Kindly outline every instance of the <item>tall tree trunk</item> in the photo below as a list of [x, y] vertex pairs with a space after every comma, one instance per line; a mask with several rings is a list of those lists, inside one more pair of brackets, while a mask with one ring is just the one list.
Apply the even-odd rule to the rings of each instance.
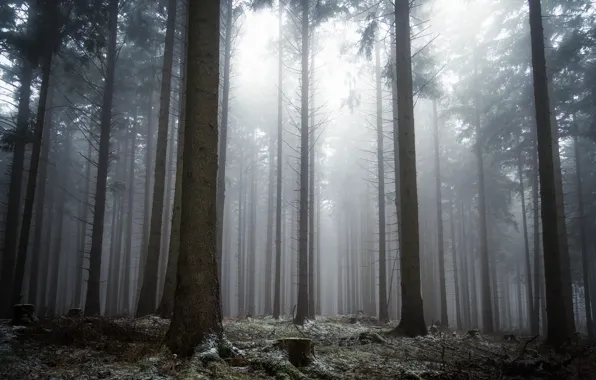
[[314, 191], [316, 142], [315, 111], [315, 93], [314, 86], [315, 82], [314, 75], [314, 58], [315, 54], [314, 47], [314, 32], [312, 38], [311, 58], [310, 81], [311, 90], [310, 103], [310, 126], [312, 137], [312, 142], [309, 146], [309, 190], [308, 213], [308, 228], [309, 232], [308, 241], [308, 319], [315, 320], [315, 291], [314, 286], [315, 272], [315, 232], [314, 228], [315, 224], [315, 195]]
[[109, 155], [113, 97], [117, 51], [116, 43], [119, 6], [118, 0], [109, 0], [109, 15], [108, 25], [109, 31], [106, 62], [107, 62], [103, 93], [100, 128], [99, 151], [94, 209], [89, 270], [89, 276], [85, 306], [85, 315], [90, 316], [100, 315], [100, 282], [104, 224], [107, 182], [107, 178], [109, 167]]
[[449, 202], [449, 206], [450, 235], [451, 245], [452, 259], [454, 282], [455, 303], [456, 309], [456, 328], [460, 331], [463, 327], [462, 320], [460, 288], [460, 279], [458, 274], [459, 268], [457, 258], [457, 250], [455, 236], [455, 225], [452, 200], [450, 198]]
[[180, 17], [183, 36], [183, 42], [181, 45], [184, 52], [181, 59], [180, 68], [181, 77], [180, 78], [179, 111], [177, 155], [172, 222], [170, 237], [168, 259], [161, 301], [157, 312], [163, 317], [170, 317], [173, 311], [176, 282], [176, 276], [180, 245], [181, 199], [183, 168], [184, 137], [185, 127], [186, 103], [186, 92], [188, 32], [188, 18], [187, 5], [183, 5], [183, 13]]
[[445, 273], [444, 246], [443, 216], [442, 207], [441, 184], [440, 158], [438, 120], [436, 100], [433, 103], [433, 120], [434, 136], [435, 164], [435, 180], [436, 202], [437, 224], [437, 237], [439, 268], [440, 303], [441, 305], [441, 324], [446, 327], [449, 326], [448, 319]]
[[16, 253], [21, 207], [21, 191], [25, 157], [26, 144], [29, 128], [31, 85], [33, 78], [33, 68], [31, 63], [26, 57], [22, 63], [20, 78], [21, 82], [16, 128], [14, 135], [14, 145], [10, 176], [10, 182], [8, 192], [6, 218], [4, 223], [5, 227], [4, 245], [2, 257], [0, 283], [0, 314], [8, 318], [12, 313], [12, 287], [14, 282]]
[[571, 328], [573, 321], [568, 321], [569, 309], [572, 300], [565, 299], [567, 295], [564, 288], [561, 264], [561, 248], [560, 244], [561, 234], [559, 220], [561, 210], [557, 207], [556, 194], [553, 141], [558, 138], [551, 127], [549, 99], [548, 95], [541, 7], [540, 0], [529, 0], [533, 76], [536, 117], [540, 180], [541, 210], [543, 233], [544, 258], [548, 327], [547, 342], [555, 346], [560, 346], [574, 332]]
[[[249, 196], [250, 200], [249, 222], [248, 253], [247, 257], [248, 263], [248, 270], [247, 275], [248, 279], [247, 290], [248, 294], [247, 297], [248, 303], [247, 307], [248, 313], [252, 316], [256, 316], [256, 271], [257, 239], [256, 235], [257, 225], [257, 205], [258, 201], [257, 194], [257, 175], [258, 147], [252, 146], [253, 154], [251, 161], [250, 188]], [[254, 132], [252, 144], [256, 144], [256, 131]]]
[[217, 221], [217, 165], [218, 129], [219, 46], [220, 0], [210, 1], [189, 2], [188, 9], [189, 17], [186, 116], [183, 156], [185, 175], [182, 181], [182, 202], [183, 206], [181, 218], [180, 243], [174, 310], [171, 324], [166, 336], [166, 342], [171, 351], [182, 356], [191, 356], [196, 346], [207, 340], [212, 333], [220, 338], [223, 329], [220, 305], [220, 294], [218, 277], [216, 225]]
[[136, 126], [137, 121], [135, 116], [130, 133], [130, 140], [131, 146], [129, 150], [130, 158], [129, 162], [128, 175], [127, 213], [126, 227], [125, 254], [124, 275], [121, 296], [122, 309], [125, 315], [129, 315], [131, 302], [130, 298], [131, 278], [132, 246], [133, 223], [135, 190], [135, 169], [136, 147], [136, 139], [137, 135]]
[[268, 193], [267, 198], [268, 202], [267, 207], [267, 231], [265, 252], [266, 256], [265, 269], [265, 285], [264, 289], [265, 293], [264, 302], [265, 314], [270, 316], [273, 312], [272, 307], [272, 282], [273, 275], [272, 271], [273, 265], [273, 238], [274, 194], [273, 196], [274, 189], [275, 167], [274, 161], [275, 149], [275, 142], [272, 131], [269, 137], [268, 150], [268, 161], [269, 166]]
[[378, 204], [379, 258], [379, 307], [378, 314], [380, 322], [385, 323], [389, 321], [388, 305], [387, 300], [387, 280], [386, 251], [386, 224], [385, 201], [385, 183], [384, 160], [384, 143], [383, 120], [382, 88], [381, 75], [380, 50], [380, 45], [379, 41], [375, 41], [375, 68], [376, 90], [376, 123], [377, 145]]
[[399, 134], [399, 168], [400, 188], [400, 197], [402, 216], [400, 221], [401, 239], [401, 248], [400, 262], [402, 303], [400, 324], [392, 331], [400, 335], [413, 336], [424, 335], [428, 332], [424, 320], [423, 303], [421, 295], [420, 272], [420, 253], [416, 167], [416, 157], [411, 58], [410, 23], [410, 0], [395, 0], [396, 65], [397, 77], [397, 99]]
[[22, 294], [22, 288], [25, 270], [31, 224], [35, 197], [37, 177], [43, 137], [43, 132], [46, 106], [50, 84], [50, 77], [52, 57], [51, 51], [45, 55], [42, 67], [42, 81], [40, 91], [39, 103], [35, 126], [33, 147], [31, 156], [23, 215], [21, 231], [19, 237], [19, 243], [17, 255], [15, 274], [12, 290], [12, 304], [16, 304], [21, 302]]
[[300, 185], [299, 204], [298, 268], [298, 284], [297, 293], [298, 298], [295, 318], [294, 323], [303, 325], [308, 314], [308, 224], [309, 158], [309, 108], [309, 4], [309, 0], [301, 0], [301, 29], [302, 33], [301, 68], [301, 102], [300, 145], [300, 176], [299, 181]]
[[[224, 51], [223, 84], [222, 95], [221, 124], [220, 128], [218, 174], [217, 223], [217, 242], [218, 262], [221, 266], [222, 257], [223, 225], [225, 202], [226, 168], [228, 123], [229, 113], [230, 83], [231, 59], [232, 50], [231, 50], [233, 27], [233, 0], [224, 0], [226, 3], [226, 15]], [[221, 275], [221, 267], [219, 272]]]
[[[42, 258], [40, 254], [42, 239], [43, 226], [46, 195], [47, 173], [49, 156], [51, 141], [51, 128], [53, 112], [53, 101], [55, 92], [52, 89], [48, 94], [45, 104], [40, 99], [40, 107], [44, 104], [43, 117], [43, 123], [44, 125], [42, 135], [41, 157], [39, 159], [39, 172], [37, 176], [37, 201], [35, 202], [35, 223], [33, 237], [33, 242], [31, 260], [31, 267], [29, 281], [29, 291], [28, 295], [29, 303], [36, 304], [38, 296], [38, 282], [40, 274], [40, 262]], [[38, 123], [42, 109], [38, 110]]]
[[520, 190], [522, 214], [524, 245], [525, 263], [526, 292], [530, 329], [532, 335], [538, 335], [538, 314], [537, 310], [534, 310], [533, 303], [534, 298], [532, 284], [529, 242], [528, 238], [526, 206], [524, 181], [523, 176], [523, 153], [520, 149], [520, 153], [518, 157], [518, 175], [520, 182]]
[[[491, 296], [490, 276], [487, 228], [486, 211], [487, 207], [486, 202], [485, 177], [484, 170], [483, 151], [482, 147], [483, 141], [481, 135], [480, 107], [479, 103], [480, 95], [476, 90], [474, 103], [475, 107], [476, 137], [475, 148], [477, 163], [478, 177], [478, 203], [479, 225], [480, 255], [481, 283], [482, 327], [485, 333], [494, 333], [493, 308]], [[478, 79], [478, 63], [476, 55], [474, 57], [474, 76]]]
[[90, 210], [89, 206], [91, 182], [91, 171], [92, 163], [91, 163], [93, 151], [93, 145], [89, 140], [86, 158], [85, 180], [85, 184], [83, 192], [84, 196], [83, 201], [81, 204], [81, 233], [78, 248], [78, 254], [77, 269], [75, 284], [75, 303], [76, 307], [82, 307], [83, 285], [83, 265], [86, 248], [88, 224], [88, 215]]
[[161, 247], [162, 218], [163, 214], [166, 171], [167, 142], [169, 114], [171, 95], [171, 86], [176, 14], [177, 7], [176, 0], [168, 0], [167, 22], [160, 94], [160, 107], [158, 123], [158, 130], [156, 151], [151, 219], [147, 257], [144, 269], [143, 280], [136, 313], [137, 317], [144, 316], [155, 312], [157, 307], [156, 302], [158, 269]]
[[283, 78], [283, 6], [280, 0], [278, 7], [278, 31], [279, 35], [278, 48], [278, 74], [277, 125], [277, 147], [276, 170], [276, 214], [275, 261], [276, 265], [275, 270], [274, 295], [273, 316], [276, 320], [281, 316], [281, 293], [282, 235], [282, 168], [283, 158], [282, 154], [283, 134], [283, 116], [282, 112]]
[[[59, 270], [64, 264], [63, 250], [64, 224], [64, 212], [58, 212], [56, 223], [55, 238], [51, 249], [52, 251], [50, 262], [51, 270], [50, 280], [48, 282], [48, 294], [47, 303], [49, 315], [53, 316], [56, 315], [56, 311], [58, 291], [58, 283], [61, 279], [59, 275]], [[57, 180], [58, 184], [56, 191], [56, 206], [57, 210], [64, 210], [66, 202], [66, 187], [69, 175], [70, 161], [70, 155], [72, 147], [72, 136], [70, 131], [66, 131], [63, 135], [64, 137], [63, 148], [59, 156], [57, 168], [60, 168]]]
[[576, 171], [576, 180], [578, 203], [578, 215], [580, 227], [580, 233], [582, 257], [583, 277], [584, 299], [584, 305], [586, 316], [586, 326], [589, 339], [594, 339], [594, 330], [590, 302], [590, 287], [589, 266], [588, 247], [587, 236], [586, 219], [584, 205], [582, 182], [582, 171], [580, 147], [578, 141], [577, 132], [573, 137]]
[[316, 273], [317, 277], [316, 286], [316, 315], [322, 315], [321, 303], [323, 294], [322, 287], [322, 266], [321, 243], [321, 187], [320, 182], [321, 184], [321, 171], [318, 171], [318, 178], [316, 188], [317, 193], [315, 198], [316, 204], [316, 212], [315, 210], [316, 218], [316, 241], [317, 263], [317, 268]]
[[238, 285], [237, 289], [238, 295], [238, 316], [244, 316], [246, 312], [245, 285], [244, 277], [246, 272], [244, 265], [245, 258], [244, 247], [244, 225], [245, 205], [244, 182], [244, 163], [243, 150], [241, 146], [240, 153], [240, 158], [239, 169], [240, 173], [238, 191], [238, 239], [238, 256], [237, 273]]

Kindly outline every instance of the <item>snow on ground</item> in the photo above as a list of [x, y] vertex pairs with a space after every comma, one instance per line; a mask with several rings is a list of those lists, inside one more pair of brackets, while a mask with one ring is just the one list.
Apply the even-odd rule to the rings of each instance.
[[[349, 316], [345, 317], [321, 317], [300, 327], [293, 325], [290, 320], [263, 318], [224, 321], [225, 341], [218, 343], [213, 340], [201, 346], [191, 360], [182, 360], [169, 352], [162, 344], [169, 321], [156, 317], [137, 319], [79, 319], [61, 318], [28, 327], [12, 326], [6, 321], [0, 323], [0, 379], [15, 380], [42, 379], [46, 380], [145, 379], [425, 379], [551, 378], [555, 379], [580, 378], [583, 366], [594, 374], [593, 362], [596, 362], [593, 347], [585, 344], [575, 344], [563, 355], [552, 355], [535, 340], [526, 345], [529, 338], [520, 337], [520, 342], [506, 342], [495, 337], [470, 338], [463, 332], [455, 334], [451, 332], [414, 338], [397, 338], [386, 334], [392, 325], [379, 325], [372, 319]], [[285, 353], [278, 343], [278, 339], [294, 337], [309, 338], [315, 343], [313, 362], [306, 367], [298, 369], [289, 363]]]

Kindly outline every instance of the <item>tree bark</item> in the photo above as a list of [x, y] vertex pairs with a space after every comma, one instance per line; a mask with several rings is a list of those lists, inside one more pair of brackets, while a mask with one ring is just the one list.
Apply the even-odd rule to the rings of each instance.
[[273, 318], [278, 319], [281, 314], [281, 277], [282, 243], [282, 168], [283, 156], [282, 158], [283, 130], [282, 97], [283, 93], [283, 32], [282, 28], [283, 24], [283, 6], [280, 0], [278, 7], [278, 31], [279, 35], [278, 48], [278, 73], [277, 126], [277, 147], [276, 170], [276, 209], [275, 264], [274, 300], [273, 309]]
[[171, 86], [176, 14], [177, 7], [176, 0], [168, 0], [167, 22], [160, 94], [160, 109], [158, 123], [158, 130], [156, 151], [151, 219], [147, 257], [144, 269], [143, 280], [136, 314], [138, 318], [155, 312], [157, 307], [156, 302], [158, 269], [161, 247], [161, 235], [162, 229], [166, 172], [167, 140], [170, 102], [171, 98]]
[[426, 335], [427, 329], [424, 319], [423, 304], [420, 285], [420, 254], [417, 183], [416, 174], [416, 159], [413, 93], [411, 59], [410, 20], [410, 0], [395, 0], [396, 67], [397, 75], [397, 100], [399, 135], [399, 154], [399, 168], [400, 188], [400, 199], [402, 216], [400, 221], [401, 239], [400, 265], [402, 302], [400, 323], [392, 332], [396, 334], [410, 336]]
[[548, 95], [541, 7], [540, 0], [529, 0], [533, 77], [536, 118], [540, 181], [541, 209], [543, 232], [544, 260], [546, 287], [546, 298], [548, 325], [547, 343], [557, 346], [561, 346], [574, 331], [570, 327], [574, 322], [568, 320], [570, 300], [565, 300], [566, 295], [562, 279], [560, 235], [559, 214], [561, 210], [557, 207], [556, 194], [553, 142], [557, 137], [551, 126], [549, 99]]
[[380, 45], [379, 41], [375, 41], [375, 69], [376, 91], [376, 123], [377, 145], [377, 166], [378, 188], [378, 204], [379, 258], [379, 307], [378, 314], [380, 322], [385, 323], [389, 321], [388, 305], [387, 298], [387, 276], [386, 253], [386, 221], [385, 198], [385, 182], [384, 159], [384, 142], [383, 119], [382, 89], [380, 55]]
[[189, 26], [185, 136], [183, 158], [185, 175], [182, 181], [182, 205], [180, 236], [180, 247], [173, 317], [165, 341], [172, 352], [185, 357], [191, 356], [196, 346], [202, 343], [214, 333], [220, 339], [223, 330], [220, 306], [216, 239], [217, 219], [216, 202], [217, 196], [218, 96], [220, 0], [212, 1], [188, 2]]
[[180, 71], [181, 75], [180, 79], [179, 98], [180, 105], [178, 129], [177, 155], [172, 222], [170, 237], [168, 259], [161, 301], [157, 312], [163, 317], [170, 317], [173, 311], [176, 282], [176, 276], [180, 245], [181, 202], [181, 198], [183, 171], [183, 157], [186, 105], [186, 90], [188, 38], [188, 18], [187, 5], [183, 5], [183, 14], [180, 18], [182, 23], [181, 27], [183, 36], [183, 42], [181, 45], [184, 51], [180, 66]]
[[453, 206], [451, 198], [449, 201], [449, 206], [450, 236], [451, 244], [452, 260], [454, 280], [455, 305], [456, 307], [456, 326], [459, 331], [463, 328], [462, 319], [462, 311], [460, 288], [460, 279], [458, 274], [459, 268], [457, 258], [457, 250], [455, 236], [455, 223], [453, 211]]
[[527, 306], [529, 317], [530, 330], [532, 335], [538, 335], [538, 315], [537, 310], [534, 310], [533, 302], [534, 298], [532, 286], [532, 282], [529, 243], [527, 225], [527, 219], [524, 182], [523, 175], [523, 153], [520, 149], [520, 153], [518, 157], [518, 175], [520, 182], [520, 192], [522, 213], [523, 233], [524, 242], [525, 264], [526, 290]]
[[231, 62], [231, 56], [232, 52], [231, 48], [233, 28], [233, 0], [224, 0], [226, 3], [226, 15], [224, 51], [223, 83], [221, 116], [220, 137], [219, 142], [218, 183], [217, 216], [218, 220], [217, 225], [217, 242], [218, 262], [220, 266], [219, 273], [221, 273], [223, 230], [225, 202], [226, 170], [228, 121], [229, 115], [230, 82]]
[[14, 135], [14, 145], [9, 186], [7, 200], [4, 243], [2, 258], [0, 282], [0, 302], [2, 302], [0, 313], [8, 319], [12, 313], [12, 287], [14, 282], [16, 253], [19, 230], [19, 223], [21, 207], [21, 191], [26, 145], [29, 129], [31, 86], [33, 78], [33, 70], [31, 62], [26, 57], [22, 63], [20, 79], [21, 83], [16, 128]]
[[301, 0], [301, 14], [302, 18], [301, 23], [302, 39], [301, 62], [301, 107], [300, 140], [300, 176], [299, 181], [300, 185], [299, 204], [298, 269], [297, 307], [294, 319], [295, 324], [303, 325], [308, 314], [308, 211], [309, 153], [309, 114], [308, 110], [309, 102], [309, 6], [309, 0]]
[[130, 156], [128, 172], [128, 184], [127, 209], [126, 230], [127, 232], [125, 242], [125, 255], [124, 274], [121, 298], [122, 309], [125, 315], [129, 315], [131, 302], [130, 298], [131, 278], [132, 246], [133, 222], [135, 190], [135, 169], [136, 147], [136, 139], [137, 135], [136, 126], [137, 121], [135, 116], [130, 133], [130, 141], [131, 147], [129, 151]]
[[[315, 114], [314, 67], [314, 59], [315, 53], [314, 48], [311, 48], [310, 77], [311, 94], [310, 97], [310, 124], [312, 142], [309, 146], [309, 190], [308, 213], [308, 228], [309, 232], [308, 241], [308, 317], [311, 321], [315, 319], [315, 273], [315, 218], [315, 207], [314, 190], [316, 142]], [[312, 46], [314, 46], [314, 32], [311, 40]]]
[[109, 155], [113, 97], [117, 51], [116, 43], [119, 7], [119, 0], [110, 0], [109, 6], [108, 25], [109, 32], [106, 62], [107, 62], [103, 93], [100, 129], [99, 151], [93, 221], [90, 255], [89, 276], [85, 306], [85, 316], [96, 316], [100, 314], [100, 282], [104, 224], [107, 182], [107, 178], [109, 167]]
[[442, 207], [441, 186], [440, 156], [439, 141], [438, 120], [436, 100], [433, 100], [433, 119], [435, 162], [435, 182], [436, 202], [437, 224], [437, 237], [439, 269], [440, 302], [441, 306], [441, 324], [445, 327], [449, 326], [448, 317], [447, 303], [445, 273], [444, 244], [443, 217]]
[[590, 291], [589, 263], [588, 250], [586, 219], [584, 207], [581, 158], [582, 157], [578, 140], [577, 133], [573, 136], [574, 151], [576, 168], [576, 180], [578, 203], [578, 215], [580, 227], [580, 236], [582, 256], [583, 279], [584, 297], [584, 305], [586, 317], [586, 325], [589, 340], [594, 338], [594, 332], [592, 316], [590, 304], [591, 300]]
[[[477, 162], [478, 177], [478, 203], [480, 251], [481, 289], [482, 327], [485, 333], [489, 334], [494, 332], [493, 308], [491, 296], [490, 275], [487, 229], [486, 210], [487, 209], [486, 200], [485, 180], [483, 154], [481, 133], [480, 109], [479, 102], [480, 94], [475, 90], [475, 99], [474, 103], [476, 124], [476, 133], [475, 150]], [[474, 76], [478, 79], [478, 63], [476, 55], [474, 57]]]

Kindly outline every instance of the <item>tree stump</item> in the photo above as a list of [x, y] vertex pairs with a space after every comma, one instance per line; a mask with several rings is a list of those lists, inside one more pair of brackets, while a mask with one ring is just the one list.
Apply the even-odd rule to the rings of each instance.
[[302, 367], [306, 366], [311, 363], [312, 359], [312, 354], [314, 353], [314, 349], [312, 345], [312, 340], [307, 338], [285, 338], [278, 340], [279, 345], [286, 350], [288, 355], [288, 359], [293, 366], [298, 367]]
[[12, 324], [15, 325], [30, 325], [36, 323], [38, 320], [35, 314], [36, 309], [35, 305], [31, 304], [16, 304], [13, 309], [13, 313]]
[[67, 317], [72, 318], [82, 318], [83, 316], [83, 310], [80, 308], [72, 308], [68, 310]]

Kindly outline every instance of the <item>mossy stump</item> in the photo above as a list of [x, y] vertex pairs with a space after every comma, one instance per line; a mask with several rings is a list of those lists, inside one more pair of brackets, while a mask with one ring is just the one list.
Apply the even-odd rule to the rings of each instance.
[[287, 352], [289, 362], [296, 367], [303, 367], [309, 365], [312, 361], [312, 354], [314, 354], [314, 348], [312, 344], [312, 340], [307, 338], [286, 338], [278, 340], [278, 344]]
[[12, 325], [30, 325], [35, 323], [38, 321], [35, 313], [36, 309], [35, 305], [31, 304], [15, 304], [13, 308], [13, 312]]

